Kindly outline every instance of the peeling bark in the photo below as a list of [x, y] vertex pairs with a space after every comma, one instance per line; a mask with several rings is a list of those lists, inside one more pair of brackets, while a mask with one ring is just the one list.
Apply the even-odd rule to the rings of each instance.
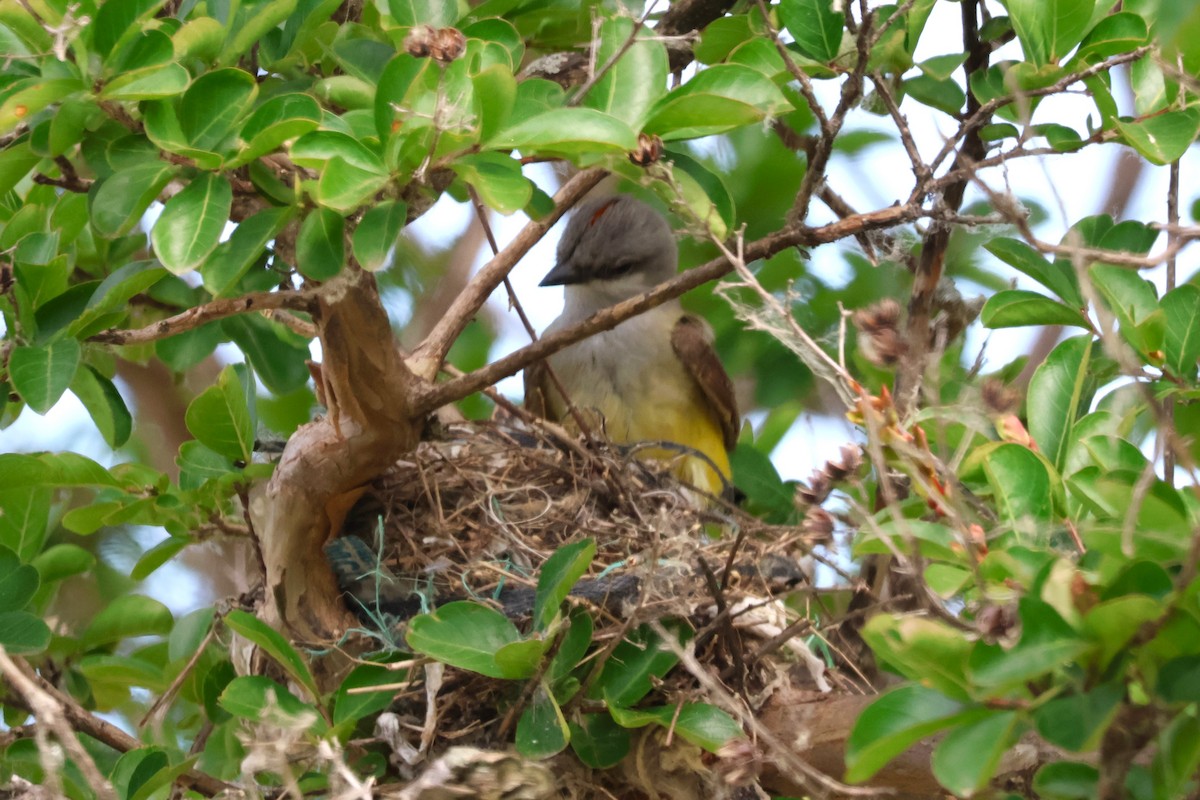
[[[325, 359], [319, 371], [319, 389], [329, 413], [301, 427], [290, 439], [270, 481], [252, 503], [251, 515], [261, 546], [266, 575], [265, 619], [299, 643], [324, 646], [354, 624], [340, 597], [331, 570], [322, 555], [323, 545], [337, 530], [347, 498], [418, 444], [421, 426], [411, 401], [418, 380], [405, 366], [379, 298], [374, 276], [351, 266], [318, 292], [313, 310]], [[327, 682], [338, 668], [331, 663], [318, 669], [318, 682]]]

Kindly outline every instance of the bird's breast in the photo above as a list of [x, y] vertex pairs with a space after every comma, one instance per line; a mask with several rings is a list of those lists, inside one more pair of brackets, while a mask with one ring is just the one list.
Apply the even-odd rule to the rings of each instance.
[[[637, 317], [610, 331], [603, 332], [571, 346], [550, 357], [550, 365], [574, 404], [588, 419], [602, 420], [603, 432], [611, 441], [624, 444], [643, 442], [674, 442], [704, 453], [724, 476], [729, 476], [729, 464], [720, 428], [702, 393], [670, 344], [671, 334], [678, 312]], [[660, 449], [646, 452], [647, 457], [679, 460], [678, 475], [691, 483], [718, 494], [721, 490], [721, 480], [703, 460]], [[565, 403], [552, 391], [551, 416], [569, 422]]]

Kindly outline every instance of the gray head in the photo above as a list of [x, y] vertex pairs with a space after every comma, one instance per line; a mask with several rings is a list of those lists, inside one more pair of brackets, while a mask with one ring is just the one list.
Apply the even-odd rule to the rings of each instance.
[[556, 267], [541, 281], [541, 286], [575, 286], [603, 296], [613, 302], [637, 295], [675, 276], [677, 269], [677, 249], [670, 227], [662, 215], [650, 206], [630, 196], [616, 195], [591, 199], [576, 208], [559, 242]]

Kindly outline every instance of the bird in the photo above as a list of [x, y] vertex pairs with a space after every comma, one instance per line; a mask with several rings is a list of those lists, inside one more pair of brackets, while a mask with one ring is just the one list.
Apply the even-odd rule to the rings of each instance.
[[[656, 443], [667, 446], [639, 448], [638, 456], [670, 463], [677, 478], [713, 496], [732, 496], [730, 456], [738, 438], [740, 419], [733, 386], [713, 347], [713, 331], [705, 319], [686, 312], [675, 298], [615, 326], [565, 348], [547, 358], [524, 370], [526, 409], [539, 416], [576, 429], [575, 419], [558, 387], [562, 388], [591, 433], [600, 433], [616, 444]], [[569, 327], [607, 307], [640, 294], [677, 275], [678, 254], [671, 228], [660, 212], [632, 196], [621, 194], [590, 199], [577, 206], [558, 244], [556, 264], [539, 285], [564, 287], [563, 313], [546, 328], [546, 334]]]

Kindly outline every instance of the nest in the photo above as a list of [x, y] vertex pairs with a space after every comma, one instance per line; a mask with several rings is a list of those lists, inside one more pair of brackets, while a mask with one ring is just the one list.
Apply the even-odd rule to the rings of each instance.
[[[668, 464], [638, 458], [637, 449], [575, 439], [553, 425], [531, 428], [511, 421], [446, 425], [372, 485], [346, 516], [342, 535], [326, 548], [340, 585], [366, 633], [400, 649], [407, 619], [449, 601], [469, 599], [499, 607], [525, 631], [541, 564], [559, 547], [586, 537], [595, 540], [596, 556], [568, 601], [588, 608], [594, 620], [594, 655], [641, 623], [672, 618], [692, 627], [695, 658], [716, 681], [708, 686], [732, 687], [722, 699], [686, 670], [676, 669], [653, 691], [652, 703], [704, 700], [727, 708], [734, 693], [748, 698], [781, 681], [825, 689], [824, 664], [798, 640], [778, 635], [797, 615], [786, 611], [782, 597], [807, 581], [806, 563], [814, 538], [797, 527], [770, 526], [673, 478]], [[431, 758], [451, 744], [493, 748], [511, 741], [511, 721], [505, 718], [522, 686], [449, 669], [437, 700], [438, 730], [422, 734], [420, 748]], [[431, 698], [415, 686], [392, 707], [419, 727]], [[757, 651], [773, 637], [777, 639], [766, 655]], [[559, 792], [571, 779], [560, 772]], [[585, 796], [574, 791], [553, 796]]]

